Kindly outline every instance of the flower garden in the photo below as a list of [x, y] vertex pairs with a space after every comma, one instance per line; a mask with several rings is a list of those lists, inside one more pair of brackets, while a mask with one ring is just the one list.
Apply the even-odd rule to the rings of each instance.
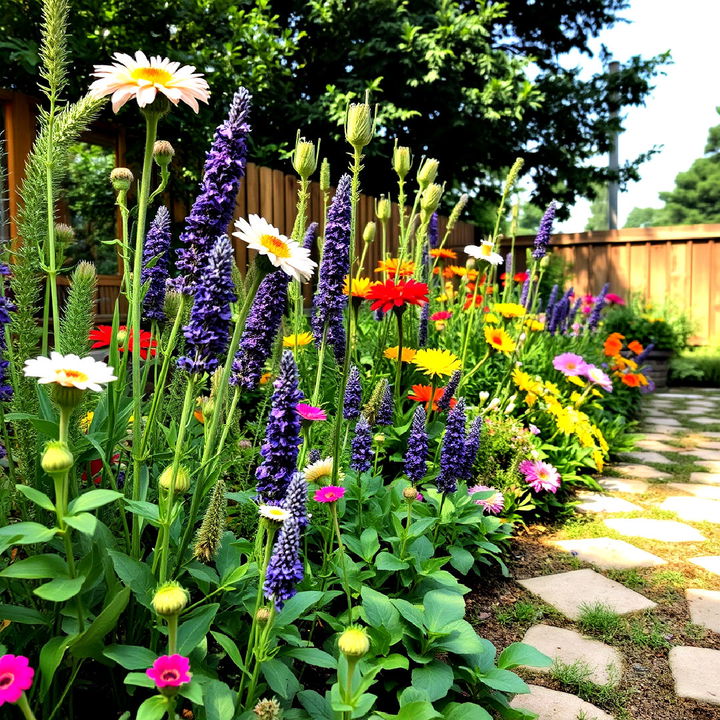
[[[48, 102], [26, 170], [18, 226], [22, 246], [4, 249], [4, 291], [0, 300], [3, 443], [0, 706], [26, 720], [96, 716], [98, 702], [112, 718], [277, 719], [529, 720], [538, 714], [515, 700], [530, 692], [523, 669], [550, 667], [551, 658], [527, 642], [492, 645], [465, 600], [480, 587], [511, 575], [514, 537], [531, 525], [571, 517], [578, 493], [601, 490], [596, 479], [612, 456], [630, 447], [627, 431], [643, 395], [654, 390], [647, 358], [653, 347], [606, 324], [607, 314], [626, 303], [607, 286], [580, 297], [551, 269], [554, 204], [548, 207], [527, 258], [499, 230], [523, 160], [518, 159], [506, 178], [494, 233], [459, 252], [449, 242], [468, 198], [459, 197], [443, 233], [438, 232], [443, 167], [398, 142], [388, 162], [396, 179], [395, 194], [376, 203], [376, 220], [360, 228], [357, 212], [365, 148], [374, 140], [374, 109], [368, 101], [348, 104], [345, 123], [349, 167], [329, 168], [315, 143], [299, 137], [291, 159], [297, 178], [297, 217], [288, 236], [257, 214], [232, 221], [256, 117], [249, 92], [240, 87], [208, 150], [201, 185], [178, 238], [171, 238], [171, 211], [163, 202], [175, 151], [162, 137], [165, 115], [198, 112], [213, 96], [201, 74], [168, 59], [118, 53], [96, 69], [86, 96], [73, 103], [60, 102], [68, 60], [49, 45], [46, 27], [42, 86]], [[63, 177], [62, 154], [110, 97], [114, 113], [141, 113], [147, 128], [140, 176], [118, 166], [110, 176], [121, 221], [116, 246], [125, 270], [111, 325], [97, 325], [94, 307], [96, 269], [86, 261], [73, 266], [67, 296], [57, 294], [66, 229], [56, 225], [54, 209]], [[326, 201], [323, 217], [310, 217], [308, 182], [318, 172]], [[65, 22], [63, 4], [47, 3], [46, 24], [55, 30]], [[400, 205], [397, 248], [388, 245], [392, 201]], [[236, 265], [232, 238], [254, 252], [248, 268]], [[382, 244], [381, 261], [368, 275], [364, 262], [370, 244]]]

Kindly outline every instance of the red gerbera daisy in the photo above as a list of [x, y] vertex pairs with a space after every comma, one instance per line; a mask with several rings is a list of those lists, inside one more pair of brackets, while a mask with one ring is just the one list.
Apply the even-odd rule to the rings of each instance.
[[[425, 404], [425, 409], [429, 410], [432, 387], [428, 385], [417, 384], [419, 385], [413, 385], [409, 394], [408, 392], [408, 398], [417, 402], [421, 402]], [[432, 409], [437, 412], [438, 408], [437, 404], [444, 391], [444, 388], [440, 388], [436, 388], [433, 397], [433, 405]], [[450, 408], [454, 407], [457, 401], [454, 397], [450, 401]]]
[[[92, 349], [96, 348], [109, 347], [112, 341], [112, 326], [106, 325], [99, 325], [96, 329], [90, 332], [89, 339], [93, 341]], [[140, 352], [141, 358], [147, 359], [149, 349], [150, 355], [154, 357], [156, 353], [157, 341], [153, 339], [150, 332], [141, 330], [140, 333]], [[127, 341], [118, 344], [118, 348], [121, 353], [127, 350], [132, 351], [133, 345], [132, 334], [128, 330], [126, 326], [118, 326], [118, 336], [122, 333], [127, 337]]]
[[464, 305], [464, 310], [468, 310], [474, 303], [474, 307], [478, 307], [483, 305], [483, 296], [479, 294], [475, 294], [472, 292], [467, 294], [466, 299]]
[[375, 311], [379, 309], [386, 313], [395, 308], [403, 307], [407, 304], [422, 306], [428, 302], [428, 285], [411, 279], [406, 281], [402, 280], [395, 282], [387, 279], [384, 283], [379, 283], [369, 288], [366, 298], [372, 301], [371, 310]]

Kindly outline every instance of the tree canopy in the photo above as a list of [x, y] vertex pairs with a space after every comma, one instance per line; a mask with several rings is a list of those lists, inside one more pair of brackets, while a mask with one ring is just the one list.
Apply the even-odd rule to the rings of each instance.
[[[563, 217], [578, 196], [592, 195], [595, 186], [608, 180], [608, 169], [592, 166], [587, 160], [608, 150], [612, 134], [621, 128], [621, 120], [613, 117], [610, 97], [620, 108], [643, 103], [663, 58], [633, 58], [617, 73], [602, 72], [584, 80], [578, 68], [563, 68], [562, 55], [574, 49], [589, 54], [588, 41], [618, 20], [627, 0], [515, 0], [509, 3], [462, 0], [175, 0], [105, 0], [71, 0], [75, 92], [85, 91], [93, 64], [106, 61], [113, 52], [139, 49], [194, 65], [207, 75], [213, 94], [210, 108], [203, 107], [198, 117], [169, 118], [164, 137], [177, 143], [188, 180], [196, 180], [207, 141], [237, 86], [243, 83], [254, 95], [252, 156], [256, 162], [285, 169], [297, 128], [308, 138], [323, 138], [322, 154], [329, 157], [335, 181], [346, 165], [346, 148], [341, 139], [345, 104], [370, 89], [372, 101], [378, 103], [378, 136], [368, 149], [365, 190], [377, 194], [391, 190], [393, 180], [386, 159], [396, 138], [418, 153], [438, 158], [450, 196], [466, 190], [475, 198], [474, 215], [481, 219], [487, 204], [494, 204], [503, 176], [518, 155], [526, 158], [525, 170], [535, 183], [533, 202], [541, 206], [558, 199]], [[40, 0], [1, 0], [0, 85], [33, 92], [37, 56]], [[620, 185], [636, 177], [642, 157], [631, 160], [619, 170]], [[119, 117], [132, 133], [140, 128], [138, 114], [124, 108]]]

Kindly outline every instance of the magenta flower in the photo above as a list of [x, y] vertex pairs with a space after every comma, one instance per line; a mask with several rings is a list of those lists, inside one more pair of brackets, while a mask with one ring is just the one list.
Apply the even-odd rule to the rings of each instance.
[[21, 697], [24, 691], [29, 689], [32, 685], [34, 674], [34, 669], [30, 667], [28, 658], [24, 656], [16, 656], [11, 654], [7, 654], [0, 657], [0, 707], [6, 702], [11, 703], [16, 703]]
[[304, 420], [313, 421], [323, 421], [327, 419], [327, 415], [322, 409], [306, 403], [297, 403], [296, 408], [298, 413]]
[[601, 369], [593, 365], [589, 365], [584, 369], [583, 373], [591, 383], [599, 386], [607, 392], [613, 392], [613, 387], [612, 382], [609, 376]]
[[520, 463], [518, 468], [523, 475], [525, 480], [534, 492], [546, 491], [554, 493], [560, 488], [561, 478], [559, 473], [556, 468], [548, 463], [541, 461], [525, 460]]
[[579, 355], [567, 352], [556, 356], [553, 360], [553, 367], [567, 376], [576, 376], [585, 374], [588, 366], [584, 359]]
[[504, 508], [504, 498], [501, 492], [492, 487], [479, 484], [468, 488], [468, 495], [472, 496], [476, 493], [490, 491], [495, 491], [495, 494], [489, 497], [489, 498], [473, 500], [476, 504], [482, 506], [485, 511], [494, 515], [498, 515]]
[[346, 490], [343, 486], [326, 486], [315, 491], [314, 496], [314, 501], [322, 503], [331, 503], [342, 499], [345, 494]]
[[172, 655], [164, 655], [157, 658], [150, 669], [145, 670], [147, 675], [153, 680], [158, 688], [171, 687], [178, 687], [191, 681], [190, 662], [188, 658], [178, 654]]
[[625, 300], [620, 296], [616, 294], [612, 293], [607, 293], [605, 296], [605, 300], [608, 304], [621, 305], [626, 305]]

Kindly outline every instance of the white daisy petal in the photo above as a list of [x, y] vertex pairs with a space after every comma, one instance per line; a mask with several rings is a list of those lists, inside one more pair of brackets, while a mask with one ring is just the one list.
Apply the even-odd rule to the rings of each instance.
[[55, 383], [64, 387], [73, 387], [81, 390], [90, 389], [96, 392], [101, 392], [104, 384], [118, 379], [113, 373], [113, 369], [102, 362], [96, 361], [90, 356], [82, 358], [74, 354], [63, 355], [52, 350], [50, 358], [40, 357], [26, 360], [24, 368], [24, 376], [37, 378], [38, 384], [46, 384]]

